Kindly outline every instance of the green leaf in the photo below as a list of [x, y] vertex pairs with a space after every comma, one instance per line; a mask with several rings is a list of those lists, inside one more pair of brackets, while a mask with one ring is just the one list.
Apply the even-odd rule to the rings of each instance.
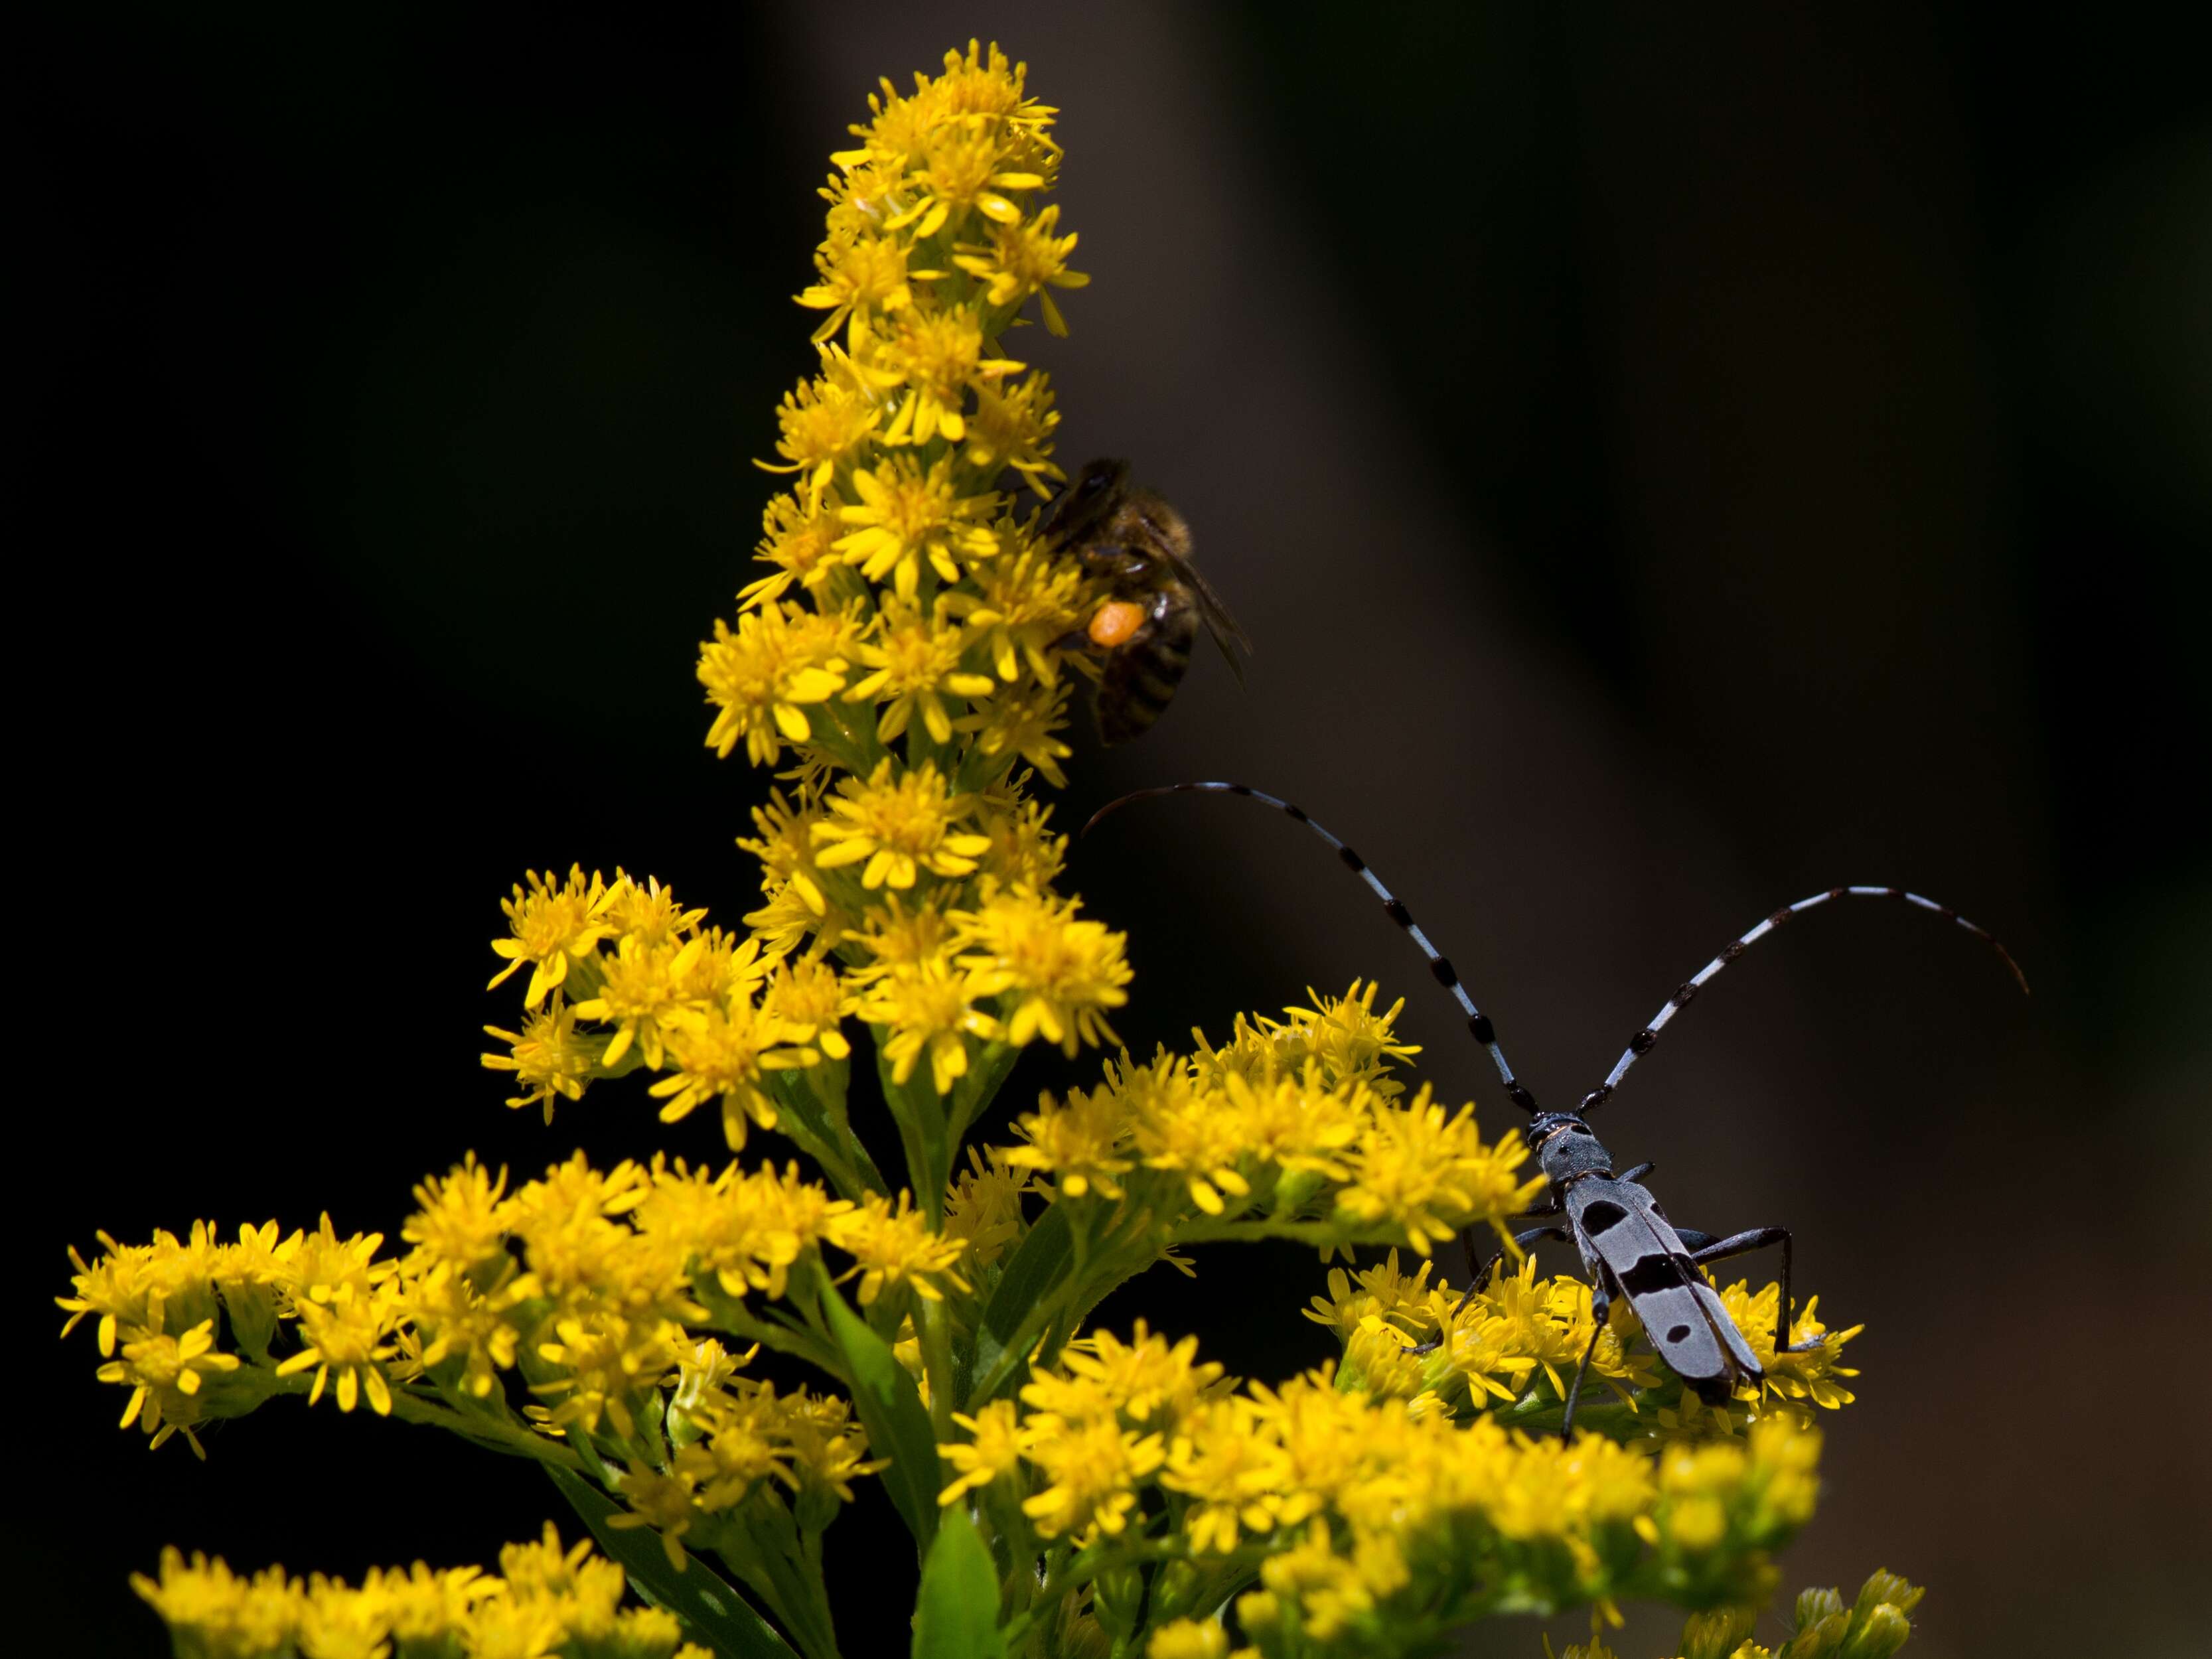
[[695, 1555], [682, 1572], [672, 1569], [658, 1534], [649, 1528], [614, 1528], [606, 1522], [621, 1510], [609, 1498], [577, 1475], [558, 1468], [549, 1468], [548, 1474], [588, 1527], [605, 1553], [624, 1569], [633, 1587], [649, 1601], [674, 1613], [696, 1637], [708, 1642], [720, 1659], [798, 1659], [792, 1649], [758, 1612]]
[[890, 1345], [854, 1313], [824, 1274], [821, 1284], [821, 1304], [831, 1333], [844, 1354], [854, 1383], [854, 1399], [874, 1453], [892, 1460], [881, 1476], [887, 1492], [923, 1551], [928, 1547], [937, 1530], [942, 1480], [933, 1427], [913, 1379], [896, 1358]]
[[771, 1070], [765, 1075], [792, 1138], [820, 1163], [842, 1196], [857, 1201], [870, 1192], [887, 1194], [891, 1191], [865, 1147], [851, 1132], [844, 1105], [848, 1063], [825, 1059], [814, 1066]]
[[956, 1505], [945, 1513], [924, 1565], [915, 1613], [912, 1659], [1002, 1659], [1006, 1650], [1002, 1633], [998, 1628], [999, 1582], [992, 1558], [963, 1507]]
[[[1071, 1225], [1062, 1205], [1048, 1205], [1006, 1265], [984, 1312], [975, 1340], [972, 1374], [984, 1386], [994, 1386], [1004, 1355], [1022, 1338], [1025, 1321], [1073, 1267]], [[970, 1395], [971, 1406], [979, 1397]]]

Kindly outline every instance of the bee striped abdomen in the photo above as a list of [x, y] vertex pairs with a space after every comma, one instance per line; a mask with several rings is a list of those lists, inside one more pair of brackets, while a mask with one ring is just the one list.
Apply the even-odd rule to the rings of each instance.
[[1101, 739], [1109, 745], [1130, 741], [1151, 728], [1168, 706], [1188, 671], [1197, 625], [1195, 608], [1170, 589], [1155, 595], [1152, 619], [1125, 644], [1115, 649], [1103, 667], [1097, 692], [1097, 710]]

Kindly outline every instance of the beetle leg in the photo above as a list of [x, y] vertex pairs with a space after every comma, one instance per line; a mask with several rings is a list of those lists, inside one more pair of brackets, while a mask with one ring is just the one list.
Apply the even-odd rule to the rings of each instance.
[[[1417, 1355], [1431, 1352], [1442, 1345], [1445, 1334], [1457, 1320], [1477, 1290], [1486, 1283], [1506, 1254], [1502, 1247], [1492, 1253], [1470, 1279], [1468, 1285], [1437, 1339], [1411, 1350]], [[1514, 1236], [1515, 1245], [1524, 1249], [1534, 1242], [1547, 1237], [1565, 1241], [1570, 1237], [1565, 1229], [1557, 1225], [1546, 1225], [1527, 1230]]]
[[1791, 1291], [1792, 1237], [1789, 1231], [1780, 1227], [1763, 1227], [1747, 1231], [1723, 1238], [1678, 1228], [1676, 1232], [1692, 1249], [1692, 1261], [1702, 1266], [1778, 1244], [1782, 1251], [1781, 1298], [1774, 1346], [1778, 1352], [1808, 1352], [1821, 1346], [1823, 1339], [1791, 1347], [1787, 1341], [1796, 1305]]
[[1592, 1337], [1578, 1365], [1565, 1403], [1562, 1423], [1562, 1438], [1571, 1440], [1572, 1424], [1578, 1398], [1599, 1338], [1607, 1327], [1610, 1299], [1602, 1284], [1594, 1285], [1592, 1302], [1594, 1325]]

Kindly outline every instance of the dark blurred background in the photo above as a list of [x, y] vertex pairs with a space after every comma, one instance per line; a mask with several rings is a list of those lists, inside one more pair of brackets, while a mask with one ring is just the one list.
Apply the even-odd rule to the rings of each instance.
[[[763, 780], [707, 752], [692, 649], [747, 575], [780, 391], [805, 371], [816, 185], [869, 88], [995, 33], [1063, 112], [1065, 221], [1082, 234], [1073, 339], [1021, 338], [1064, 405], [1063, 459], [1121, 453], [1189, 514], [1206, 568], [1260, 645], [1245, 692], [1204, 659], [1168, 720], [1127, 751], [1080, 755], [1062, 826], [1125, 787], [1230, 775], [1290, 795], [1363, 848], [1450, 948], [1541, 1098], [1571, 1103], [1679, 980], [1767, 908], [1835, 882], [1900, 882], [1946, 898], [2007, 939], [2037, 987], [2028, 1003], [1972, 942], [1897, 910], [1842, 907], [1754, 953], [1640, 1067], [1600, 1127], [1696, 1226], [1792, 1225], [1803, 1281], [1838, 1323], [1866, 1320], [1860, 1404], [1830, 1419], [1829, 1496], [1784, 1579], [1850, 1585], [1876, 1565], [1931, 1583], [1916, 1653], [2198, 1652], [2206, 1345], [2209, 837], [2185, 780], [2203, 771], [2211, 678], [2198, 634], [2212, 509], [2212, 42], [2178, 9], [1537, 9], [1509, 5], [1027, 7], [929, 3], [557, 19], [526, 9], [105, 15], [23, 61], [35, 83], [27, 518], [18, 531], [19, 897], [51, 881], [81, 912], [18, 964], [22, 1006], [74, 1007], [17, 1112], [33, 1203], [18, 1212], [26, 1540], [10, 1561], [83, 1652], [154, 1652], [159, 1632], [123, 1582], [168, 1541], [300, 1570], [485, 1561], [556, 1510], [538, 1475], [423, 1430], [283, 1406], [209, 1435], [210, 1463], [118, 1431], [88, 1333], [52, 1343], [64, 1243], [248, 1218], [398, 1231], [412, 1182], [472, 1149], [526, 1176], [570, 1151], [718, 1152], [704, 1117], [664, 1135], [639, 1090], [608, 1087], [546, 1128], [477, 1066], [499, 897], [526, 866], [624, 864], [735, 920], [753, 877], [731, 844]], [[1137, 1048], [1379, 973], [1448, 1094], [1510, 1119], [1415, 957], [1319, 848], [1257, 808], [1181, 799], [1128, 817], [1078, 854], [1069, 884], [1133, 939]], [[1274, 1378], [1328, 1351], [1297, 1310], [1322, 1278], [1309, 1252], [1204, 1254], [1196, 1281], [1141, 1285], [1106, 1312], [1196, 1331], [1233, 1370]], [[911, 1560], [878, 1496], [832, 1533], [833, 1563], [902, 1610]], [[1469, 1651], [1531, 1655], [1537, 1631], [1509, 1626]], [[1075, 1073], [1027, 1060], [1008, 1102]], [[852, 1614], [848, 1651], [904, 1645]], [[1659, 1651], [1672, 1620], [1643, 1620], [1620, 1645]]]

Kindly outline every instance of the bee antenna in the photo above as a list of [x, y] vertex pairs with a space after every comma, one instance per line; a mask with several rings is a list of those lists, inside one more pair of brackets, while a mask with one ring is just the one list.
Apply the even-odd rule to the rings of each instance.
[[1655, 1044], [1660, 1032], [1710, 980], [1753, 945], [1802, 913], [1835, 899], [1853, 897], [1894, 899], [1948, 921], [1988, 944], [2008, 969], [2024, 994], [2032, 994], [2023, 971], [2002, 941], [1948, 906], [1896, 887], [1864, 885], [1832, 888], [1776, 911], [1729, 944], [1692, 977], [1680, 987], [1654, 1018], [1634, 1036], [1604, 1082], [1584, 1098], [1578, 1110], [1586, 1113], [1608, 1099], [1635, 1061]]
[[1382, 902], [1386, 914], [1414, 942], [1426, 957], [1432, 977], [1456, 1000], [1471, 1035], [1483, 1046], [1500, 1074], [1506, 1094], [1515, 1105], [1533, 1115], [1538, 1109], [1535, 1101], [1517, 1079], [1496, 1038], [1491, 1020], [1477, 1008], [1449, 960], [1435, 948], [1404, 904], [1386, 887], [1356, 851], [1294, 804], [1237, 782], [1198, 781], [1146, 788], [1119, 797], [1097, 811], [1078, 834], [1079, 842], [1111, 814], [1135, 802], [1184, 793], [1236, 795], [1257, 801], [1296, 819], [1334, 849], [1340, 860], [1359, 876]]

